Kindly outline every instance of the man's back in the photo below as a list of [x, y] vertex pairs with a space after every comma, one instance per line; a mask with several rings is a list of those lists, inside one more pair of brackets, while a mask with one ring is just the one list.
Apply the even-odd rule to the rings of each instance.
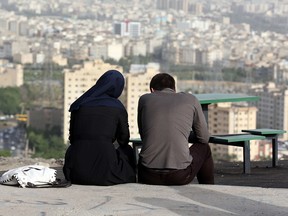
[[143, 95], [139, 100], [138, 111], [138, 121], [139, 131], [143, 142], [143, 146], [140, 154], [141, 164], [149, 168], [164, 169], [184, 169], [192, 162], [192, 155], [189, 153], [188, 138], [192, 128], [199, 143], [208, 143], [209, 136], [206, 121], [202, 111], [201, 106], [195, 96], [183, 93], [176, 93], [171, 89], [167, 88], [160, 91], [156, 91], [150, 94]]

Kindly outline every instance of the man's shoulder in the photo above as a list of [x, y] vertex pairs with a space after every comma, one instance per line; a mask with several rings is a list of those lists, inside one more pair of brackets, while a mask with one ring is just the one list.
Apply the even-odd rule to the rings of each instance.
[[195, 95], [188, 93], [182, 92], [181, 92], [177, 93], [177, 94], [182, 97], [189, 98], [192, 100], [193, 99], [194, 100], [198, 100]]
[[141, 99], [149, 97], [153, 96], [152, 95], [151, 93], [146, 93], [142, 95], [141, 94], [140, 99]]

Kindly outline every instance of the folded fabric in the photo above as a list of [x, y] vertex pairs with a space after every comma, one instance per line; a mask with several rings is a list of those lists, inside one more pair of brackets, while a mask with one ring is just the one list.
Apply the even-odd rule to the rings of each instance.
[[3, 174], [0, 178], [0, 182], [1, 184], [12, 185], [18, 185], [23, 188], [28, 187], [36, 187], [46, 185], [53, 185], [56, 181], [57, 183], [56, 175], [57, 171], [54, 169], [40, 165], [27, 165], [29, 166], [25, 166], [9, 170]]

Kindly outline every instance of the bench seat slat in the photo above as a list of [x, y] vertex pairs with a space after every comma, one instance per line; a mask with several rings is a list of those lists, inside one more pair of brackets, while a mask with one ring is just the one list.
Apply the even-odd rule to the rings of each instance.
[[218, 135], [214, 135], [210, 137], [210, 141], [208, 142], [221, 143], [225, 144], [226, 143], [230, 143], [243, 142], [253, 140], [261, 140], [265, 139], [265, 136], [256, 135], [244, 134], [241, 134], [237, 135]]
[[286, 133], [286, 131], [284, 130], [272, 129], [266, 128], [263, 128], [259, 129], [250, 129], [242, 130], [242, 132], [246, 132], [257, 135], [278, 135]]

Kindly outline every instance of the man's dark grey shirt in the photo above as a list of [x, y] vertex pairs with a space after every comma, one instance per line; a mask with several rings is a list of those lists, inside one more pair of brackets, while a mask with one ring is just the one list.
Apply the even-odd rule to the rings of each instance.
[[195, 96], [191, 94], [181, 93], [177, 93], [171, 89], [164, 89], [164, 90], [146, 94], [140, 97], [138, 105], [138, 123], [139, 131], [143, 144], [140, 154], [141, 161], [143, 165], [149, 168], [164, 169], [185, 169], [193, 161], [189, 151], [189, 145], [188, 138], [192, 129], [198, 143], [208, 144], [209, 138], [209, 134], [206, 120], [199, 102]]

